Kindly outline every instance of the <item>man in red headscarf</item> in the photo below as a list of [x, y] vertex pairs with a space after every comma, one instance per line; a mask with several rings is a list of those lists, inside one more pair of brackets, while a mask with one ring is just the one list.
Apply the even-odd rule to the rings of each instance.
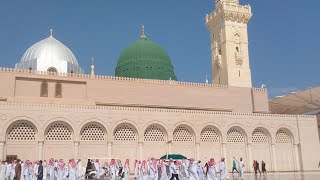
[[116, 163], [115, 159], [111, 159], [109, 167], [110, 171], [109, 174], [110, 172], [110, 177], [111, 179], [109, 180], [115, 180], [116, 178]]
[[69, 180], [76, 180], [77, 178], [77, 167], [76, 163], [74, 159], [71, 159], [70, 162], [68, 170]]

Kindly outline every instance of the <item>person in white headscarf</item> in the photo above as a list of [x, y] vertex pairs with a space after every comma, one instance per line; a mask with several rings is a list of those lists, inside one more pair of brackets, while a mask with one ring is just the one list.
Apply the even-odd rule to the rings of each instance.
[[100, 178], [100, 166], [99, 161], [100, 160], [96, 159], [94, 165], [96, 173], [95, 174], [95, 178], [98, 179]]
[[32, 163], [32, 161], [31, 163], [28, 159], [26, 162], [25, 160], [25, 164], [23, 170], [22, 168], [22, 173], [24, 177], [24, 180], [30, 180], [30, 167]]
[[1, 179], [5, 180], [6, 176], [6, 171], [7, 167], [4, 161], [2, 161], [0, 167], [0, 179]]
[[182, 180], [189, 180], [189, 174], [188, 169], [186, 163], [186, 161], [184, 160], [182, 161], [181, 170], [181, 174]]
[[10, 180], [14, 180], [15, 174], [15, 169], [17, 161], [15, 160], [14, 160], [11, 166], [12, 166], [11, 173], [10, 179], [11, 178]]
[[198, 161], [197, 166], [197, 171], [199, 179], [200, 180], [204, 180], [204, 172], [203, 168], [201, 164], [201, 161]]
[[217, 180], [216, 165], [215, 161], [212, 157], [207, 163], [208, 170], [207, 175], [207, 180]]
[[70, 160], [70, 162], [68, 168], [68, 176], [69, 176], [68, 180], [77, 180], [77, 167], [76, 163], [74, 159]]
[[226, 166], [225, 162], [225, 158], [221, 158], [221, 160], [219, 164], [220, 175], [220, 179], [223, 180], [228, 179], [227, 169]]
[[138, 178], [139, 174], [139, 164], [138, 160], [135, 160], [134, 169], [134, 179]]
[[44, 160], [42, 166], [43, 164], [43, 180], [46, 180], [47, 178], [47, 174], [48, 170], [47, 172], [48, 169], [47, 162], [48, 161]]
[[7, 179], [5, 180], [10, 180], [11, 178], [11, 173], [12, 169], [11, 171], [12, 165], [9, 161], [6, 166], [6, 177]]
[[111, 159], [109, 166], [110, 172], [109, 170], [110, 180], [115, 180], [116, 178], [116, 163], [115, 159]]
[[37, 175], [38, 173], [39, 161], [35, 161], [33, 169], [33, 171], [34, 177], [33, 175], [33, 180], [37, 180], [38, 179]]
[[84, 176], [82, 168], [82, 163], [80, 159], [79, 159], [77, 163], [77, 167], [78, 177], [80, 179]]
[[197, 171], [198, 167], [197, 165], [197, 161], [196, 163], [192, 157], [190, 160], [189, 169], [188, 167], [189, 175], [189, 180], [199, 180], [198, 174]]
[[161, 173], [160, 180], [169, 180], [167, 170], [167, 168], [168, 164], [164, 161], [166, 160], [162, 160], [161, 165]]
[[56, 180], [63, 180], [63, 179], [65, 176], [65, 164], [61, 158], [58, 163], [58, 166], [56, 172]]
[[121, 179], [125, 180], [129, 180], [130, 172], [129, 163], [129, 159], [126, 159], [123, 169], [123, 178]]

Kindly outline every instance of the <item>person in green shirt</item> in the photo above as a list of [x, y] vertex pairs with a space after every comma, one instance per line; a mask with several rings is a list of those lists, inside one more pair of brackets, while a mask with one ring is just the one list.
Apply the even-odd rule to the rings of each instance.
[[234, 171], [234, 170], [239, 173], [237, 169], [236, 162], [237, 161], [233, 160], [232, 171], [232, 175]]

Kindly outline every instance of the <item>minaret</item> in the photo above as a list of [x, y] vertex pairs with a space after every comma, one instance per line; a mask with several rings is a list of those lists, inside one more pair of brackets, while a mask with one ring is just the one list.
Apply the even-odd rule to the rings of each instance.
[[206, 17], [206, 25], [210, 32], [211, 40], [212, 62], [212, 79], [214, 84], [218, 84], [241, 87], [252, 87], [250, 64], [249, 63], [248, 40], [247, 25], [252, 15], [250, 6], [248, 5], [243, 6], [239, 4], [239, 0], [216, 0], [216, 10]]
[[91, 60], [92, 64], [91, 65], [91, 76], [94, 77], [95, 76], [94, 69], [95, 68], [94, 63], [94, 59], [92, 56]]

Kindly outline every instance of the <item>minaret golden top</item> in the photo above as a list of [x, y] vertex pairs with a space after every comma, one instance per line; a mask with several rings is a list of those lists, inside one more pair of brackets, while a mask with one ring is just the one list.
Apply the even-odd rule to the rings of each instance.
[[143, 24], [142, 23], [141, 29], [142, 27], [141, 38], [146, 38], [145, 32], [145, 28]]

